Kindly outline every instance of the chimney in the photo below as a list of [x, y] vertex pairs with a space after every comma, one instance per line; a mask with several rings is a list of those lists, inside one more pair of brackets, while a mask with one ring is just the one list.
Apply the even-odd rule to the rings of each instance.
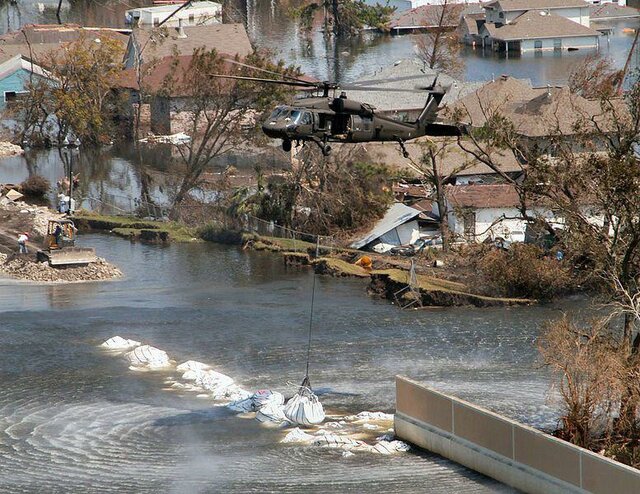
[[549, 84], [547, 84], [547, 96], [550, 97], [551, 97], [551, 85]]
[[178, 38], [186, 38], [187, 36], [184, 30], [183, 24], [183, 20], [184, 19], [180, 18], [178, 20], [178, 29], [177, 27], [178, 34]]

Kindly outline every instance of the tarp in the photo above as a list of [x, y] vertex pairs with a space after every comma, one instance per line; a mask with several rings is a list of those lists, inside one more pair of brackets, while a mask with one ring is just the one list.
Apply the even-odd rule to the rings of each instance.
[[387, 211], [385, 215], [364, 238], [358, 240], [352, 243], [350, 247], [355, 249], [359, 249], [369, 244], [394, 229], [418, 216], [422, 212], [418, 210], [400, 203], [394, 203]]

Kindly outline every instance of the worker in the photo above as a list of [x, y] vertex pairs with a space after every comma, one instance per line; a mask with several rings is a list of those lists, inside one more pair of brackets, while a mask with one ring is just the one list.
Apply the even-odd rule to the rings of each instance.
[[60, 248], [62, 247], [62, 243], [63, 231], [61, 225], [58, 223], [53, 233], [55, 240], [56, 245], [59, 249]]
[[18, 239], [19, 253], [22, 254], [28, 254], [28, 249], [26, 243], [27, 242], [29, 238], [29, 234], [26, 232], [22, 232], [24, 233], [19, 234]]
[[355, 265], [361, 266], [363, 268], [368, 270], [372, 269], [372, 260], [369, 256], [365, 255], [361, 257], [355, 262]]

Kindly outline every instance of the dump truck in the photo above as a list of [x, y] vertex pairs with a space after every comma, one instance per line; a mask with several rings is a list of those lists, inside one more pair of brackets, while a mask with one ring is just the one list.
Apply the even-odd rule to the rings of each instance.
[[42, 262], [47, 262], [52, 266], [78, 265], [89, 264], [97, 260], [94, 248], [81, 248], [75, 247], [75, 243], [77, 230], [72, 220], [65, 219], [49, 220], [45, 237], [43, 249], [37, 252], [37, 259]]

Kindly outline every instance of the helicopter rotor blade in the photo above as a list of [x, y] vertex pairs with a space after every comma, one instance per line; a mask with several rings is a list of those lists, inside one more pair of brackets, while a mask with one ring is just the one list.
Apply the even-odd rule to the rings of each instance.
[[415, 93], [422, 92], [418, 89], [399, 88], [393, 87], [385, 87], [365, 86], [343, 85], [339, 85], [340, 88], [347, 91], [383, 92], [404, 92]]
[[232, 64], [236, 65], [253, 70], [264, 73], [277, 76], [288, 80], [300, 82], [302, 84], [311, 85], [309, 86], [317, 85], [312, 82], [308, 81], [291, 76], [283, 74], [263, 68], [257, 67], [247, 64], [231, 59], [223, 59], [223, 61]]
[[317, 84], [310, 83], [305, 81], [293, 81], [279, 80], [263, 78], [259, 78], [242, 76], [238, 76], [225, 74], [210, 74], [211, 77], [218, 78], [223, 78], [237, 80], [243, 80], [255, 82], [278, 84], [292, 86], [297, 87], [301, 87], [316, 88]]

